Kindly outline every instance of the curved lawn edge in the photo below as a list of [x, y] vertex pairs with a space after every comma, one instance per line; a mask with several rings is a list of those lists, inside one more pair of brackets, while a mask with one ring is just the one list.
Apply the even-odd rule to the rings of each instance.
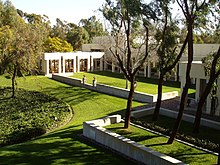
[[40, 136], [56, 130], [64, 126], [70, 122], [73, 117], [73, 110], [71, 106], [65, 102], [60, 99], [50, 95], [40, 92], [32, 90], [27, 90], [18, 88], [16, 92], [16, 98], [11, 98], [10, 96], [11, 92], [11, 88], [7, 87], [2, 87], [4, 88], [0, 88], [1, 93], [0, 94], [0, 102], [1, 100], [0, 109], [0, 123], [2, 123], [0, 126], [0, 147], [8, 145], [16, 144], [24, 142], [36, 138]]

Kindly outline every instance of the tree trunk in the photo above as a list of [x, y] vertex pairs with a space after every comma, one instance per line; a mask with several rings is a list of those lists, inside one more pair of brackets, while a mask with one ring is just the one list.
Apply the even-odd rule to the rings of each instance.
[[12, 96], [10, 97], [14, 98], [15, 96], [15, 82], [17, 70], [17, 68], [18, 67], [14, 66], [14, 69], [12, 77]]
[[202, 110], [207, 97], [210, 92], [212, 88], [212, 85], [215, 80], [213, 76], [212, 78], [210, 77], [209, 81], [206, 87], [199, 100], [198, 104], [195, 118], [193, 126], [193, 133], [197, 133], [199, 132], [199, 128], [202, 114]]
[[164, 76], [161, 72], [158, 85], [158, 93], [157, 100], [153, 116], [152, 121], [157, 121], [159, 116], [160, 106], [161, 108], [162, 93], [163, 79]]
[[130, 89], [128, 98], [127, 103], [127, 108], [125, 114], [125, 119], [124, 128], [127, 128], [125, 129], [129, 128], [130, 124], [130, 119], [132, 107], [132, 102], [134, 93], [135, 83], [133, 79], [132, 80], [130, 83]]
[[126, 77], [126, 84], [125, 89], [128, 89], [128, 81]]
[[188, 95], [188, 90], [190, 86], [191, 82], [190, 75], [191, 67], [193, 59], [193, 20], [194, 19], [190, 18], [188, 20], [188, 35], [189, 33], [188, 40], [188, 60], [186, 72], [186, 81], [185, 86], [182, 93], [181, 97], [181, 101], [180, 103], [179, 112], [176, 121], [169, 139], [167, 143], [170, 144], [172, 144], [176, 136], [180, 126], [182, 118], [186, 103], [187, 93]]

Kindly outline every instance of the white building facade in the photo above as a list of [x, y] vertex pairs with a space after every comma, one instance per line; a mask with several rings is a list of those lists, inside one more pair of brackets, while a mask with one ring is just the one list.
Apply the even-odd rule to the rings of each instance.
[[[192, 63], [190, 75], [191, 78], [193, 83], [195, 83], [196, 86], [195, 101], [198, 102], [209, 80], [209, 76], [206, 76], [205, 71], [204, 65], [201, 60], [202, 58], [207, 56], [209, 53], [213, 53], [217, 51], [219, 47], [219, 44], [195, 44], [194, 47], [194, 60]], [[188, 59], [186, 58], [188, 57], [183, 57], [181, 63], [180, 61], [179, 70], [179, 75], [181, 83], [181, 91], [182, 91], [185, 85], [186, 69], [187, 65], [187, 61], [183, 61]], [[217, 91], [215, 105], [213, 105], [215, 110], [214, 115], [219, 116], [220, 116], [220, 78], [218, 78], [216, 84], [217, 82]], [[209, 95], [204, 105], [204, 107], [203, 112], [207, 114], [211, 114], [211, 102], [212, 100], [211, 95]]]

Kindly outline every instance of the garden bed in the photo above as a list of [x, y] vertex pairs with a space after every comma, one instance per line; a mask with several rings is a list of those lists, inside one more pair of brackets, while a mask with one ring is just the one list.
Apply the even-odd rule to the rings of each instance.
[[16, 98], [11, 98], [11, 88], [0, 88], [0, 124], [1, 122], [0, 129], [0, 146], [11, 144], [19, 143], [30, 139], [43, 134], [62, 125], [70, 119], [72, 115], [72, 111], [68, 105], [62, 101], [58, 99], [39, 92], [33, 91], [29, 91], [22, 89], [16, 89]]

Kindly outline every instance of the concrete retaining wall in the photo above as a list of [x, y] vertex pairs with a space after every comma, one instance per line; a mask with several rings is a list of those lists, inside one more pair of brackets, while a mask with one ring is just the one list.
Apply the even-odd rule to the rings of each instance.
[[[52, 78], [53, 79], [70, 85], [77, 86], [89, 89], [95, 91], [111, 95], [123, 98], [128, 98], [129, 92], [129, 90], [121, 88], [111, 86], [100, 84], [96, 84], [96, 86], [92, 86], [91, 84], [83, 84], [80, 79], [73, 78], [71, 77], [67, 77], [59, 75], [54, 75], [53, 73]], [[146, 102], [150, 103], [158, 101], [157, 100], [157, 95], [148, 94], [140, 92], [135, 92], [134, 95], [133, 100], [141, 102]], [[162, 97], [162, 101], [163, 100], [174, 98], [179, 95], [177, 91], [173, 91], [175, 92], [171, 92], [163, 93]]]
[[[131, 116], [137, 118], [153, 114], [154, 110], [155, 107], [152, 107], [144, 109], [140, 110], [134, 111], [131, 112]], [[201, 123], [199, 123], [203, 126], [215, 129], [220, 130], [220, 122], [217, 122], [210, 120], [202, 118], [201, 119]], [[178, 114], [178, 112], [162, 108], [160, 108], [160, 113], [161, 115], [173, 118], [176, 118]], [[185, 114], [183, 114], [182, 120], [188, 122], [193, 123], [195, 118], [193, 115]]]
[[88, 121], [83, 123], [83, 134], [84, 136], [93, 140], [123, 154], [139, 162], [149, 165], [171, 165], [176, 164], [180, 165], [185, 163], [178, 160], [168, 156], [155, 151], [142, 145], [138, 144], [135, 142], [118, 134], [112, 132], [104, 128], [103, 127], [111, 124], [120, 122], [121, 120], [121, 116], [119, 115], [115, 115], [100, 119], [95, 120], [91, 121]]

